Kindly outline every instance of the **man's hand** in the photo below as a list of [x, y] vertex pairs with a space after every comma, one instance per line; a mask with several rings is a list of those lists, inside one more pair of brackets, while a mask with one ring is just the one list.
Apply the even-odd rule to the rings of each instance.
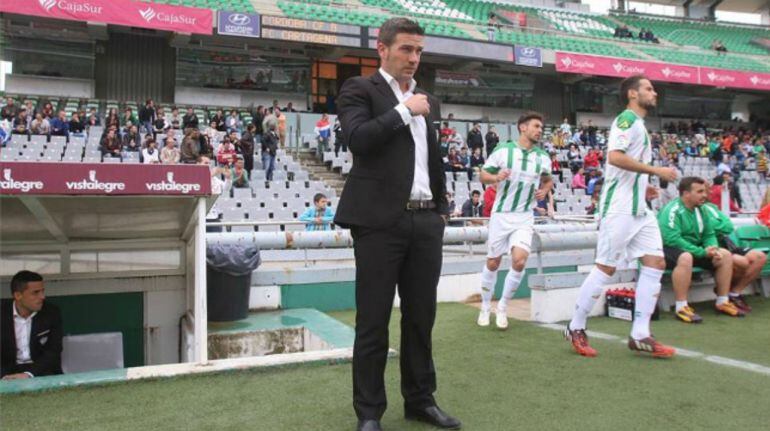
[[707, 256], [717, 262], [719, 262], [720, 261], [722, 257], [720, 253], [718, 248], [714, 246], [713, 246], [706, 248], [707, 254]]
[[535, 210], [538, 214], [540, 216], [544, 216], [547, 214], [547, 210], [543, 208], [539, 207], [536, 207]]
[[424, 94], [415, 94], [405, 101], [404, 104], [414, 116], [427, 116], [430, 112], [430, 105], [427, 96]]
[[651, 200], [655, 199], [659, 197], [659, 192], [657, 188], [653, 186], [648, 185], [646, 191], [645, 200]]
[[322, 224], [322, 216], [321, 218], [320, 216], [315, 218], [315, 223], [318, 224]]
[[678, 177], [678, 170], [674, 168], [668, 167], [657, 167], [654, 174], [660, 178], [668, 182], [674, 182]]
[[535, 197], [537, 201], [541, 201], [541, 200], [545, 199], [548, 193], [548, 190], [544, 189], [540, 188], [542, 189], [538, 189], [535, 193]]
[[498, 183], [504, 181], [510, 177], [511, 171], [507, 169], [504, 169], [498, 173], [496, 178]]
[[3, 377], [2, 380], [8, 380], [27, 379], [31, 377], [28, 374], [24, 373], [17, 373], [15, 374], [10, 374]]

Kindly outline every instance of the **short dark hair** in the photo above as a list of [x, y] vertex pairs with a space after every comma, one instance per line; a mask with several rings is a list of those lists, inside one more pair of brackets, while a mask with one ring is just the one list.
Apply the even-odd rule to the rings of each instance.
[[378, 42], [380, 42], [387, 46], [391, 46], [394, 42], [397, 35], [402, 33], [423, 36], [425, 33], [423, 28], [415, 21], [401, 17], [395, 17], [387, 20], [380, 26], [378, 38]]
[[313, 202], [316, 203], [320, 201], [322, 199], [326, 199], [327, 197], [322, 193], [318, 193], [314, 195]]
[[478, 190], [474, 190], [471, 192], [471, 196], [480, 196], [481, 194], [482, 193]]
[[43, 281], [43, 277], [39, 274], [35, 272], [23, 270], [16, 273], [11, 280], [10, 286], [11, 288], [11, 293], [19, 292], [19, 293], [23, 292], [26, 288], [29, 282], [38, 282]]
[[678, 186], [678, 189], [680, 196], [685, 192], [691, 191], [693, 184], [705, 184], [706, 182], [703, 178], [697, 177], [689, 176], [691, 177], [683, 177]]
[[534, 119], [544, 122], [544, 116], [538, 112], [534, 111], [527, 111], [523, 115], [519, 117], [517, 124], [517, 129], [520, 133], [520, 126]]
[[628, 77], [621, 82], [620, 87], [620, 95], [619, 93], [621, 104], [624, 106], [628, 105], [629, 102], [628, 93], [629, 90], [638, 90], [640, 86], [641, 80], [650, 80], [645, 75], [637, 74]]

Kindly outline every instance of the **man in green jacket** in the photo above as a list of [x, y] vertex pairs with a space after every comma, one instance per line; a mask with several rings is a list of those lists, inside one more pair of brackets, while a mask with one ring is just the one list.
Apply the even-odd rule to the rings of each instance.
[[742, 249], [728, 246], [730, 241], [729, 237], [735, 229], [729, 217], [718, 209], [713, 203], [704, 200], [701, 206], [702, 213], [707, 221], [713, 228], [718, 241], [721, 246], [731, 251], [733, 262], [733, 270], [732, 285], [729, 294], [730, 301], [745, 313], [749, 313], [751, 310], [742, 293], [749, 284], [758, 279], [767, 260], [767, 255], [759, 250]]
[[741, 317], [746, 314], [728, 300], [733, 270], [733, 261], [731, 253], [727, 250], [719, 247], [713, 226], [704, 215], [700, 206], [707, 193], [705, 180], [695, 177], [685, 177], [680, 181], [679, 188], [680, 197], [672, 201], [662, 208], [658, 215], [658, 221], [663, 239], [665, 257], [667, 269], [673, 270], [672, 279], [676, 303], [676, 317], [686, 323], [699, 323], [703, 320], [687, 302], [687, 296], [691, 283], [693, 266], [715, 271], [717, 298], [715, 306], [717, 311], [734, 317]]

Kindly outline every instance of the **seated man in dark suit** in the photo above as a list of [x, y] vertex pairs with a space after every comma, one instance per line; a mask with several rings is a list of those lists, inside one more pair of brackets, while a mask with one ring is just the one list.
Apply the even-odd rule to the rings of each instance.
[[61, 365], [62, 339], [62, 321], [58, 308], [45, 302], [44, 282], [41, 275], [30, 271], [20, 271], [11, 279], [12, 302], [3, 302], [0, 314], [0, 374], [3, 380], [18, 379], [57, 374], [62, 374]]

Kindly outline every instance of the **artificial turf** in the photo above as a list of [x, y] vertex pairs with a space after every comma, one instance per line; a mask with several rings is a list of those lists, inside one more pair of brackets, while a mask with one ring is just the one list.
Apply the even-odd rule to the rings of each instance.
[[[514, 320], [506, 332], [475, 326], [476, 310], [464, 304], [441, 304], [434, 333], [434, 354], [438, 376], [437, 399], [441, 407], [463, 420], [465, 430], [620, 430], [674, 429], [687, 430], [725, 429], [764, 430], [770, 422], [770, 376], [684, 357], [660, 360], [636, 356], [616, 341], [594, 340], [601, 356], [591, 359], [575, 356], [558, 332]], [[350, 364], [297, 366], [167, 379], [0, 397], [0, 429], [12, 430], [352, 430], [356, 426], [351, 404]], [[748, 320], [706, 319], [708, 323], [696, 328], [677, 327], [668, 315], [654, 327], [660, 338], [700, 351], [746, 360], [768, 355], [768, 304], [755, 302], [758, 308]], [[390, 405], [382, 421], [385, 430], [425, 430], [433, 428], [404, 420], [399, 391], [398, 360], [390, 360], [385, 374]], [[592, 329], [626, 335], [627, 323], [593, 318], [589, 324]], [[728, 340], [741, 333], [757, 343], [734, 343], [741, 348], [731, 352]], [[398, 347], [398, 311], [394, 312], [391, 324], [392, 345]], [[352, 325], [354, 312], [332, 312], [333, 317]]]

